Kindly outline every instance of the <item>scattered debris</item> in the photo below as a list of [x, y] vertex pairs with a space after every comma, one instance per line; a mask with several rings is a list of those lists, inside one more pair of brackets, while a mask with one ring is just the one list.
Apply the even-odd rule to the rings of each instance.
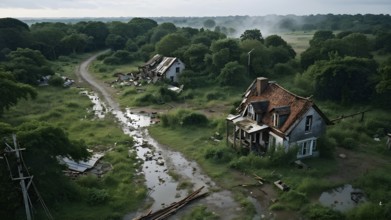
[[96, 153], [92, 155], [92, 156], [89, 160], [85, 161], [75, 161], [67, 157], [62, 157], [58, 159], [61, 161], [59, 162], [64, 164], [69, 168], [67, 169], [75, 171], [80, 172], [84, 172], [89, 169], [93, 168], [98, 161], [99, 160], [105, 155], [101, 153]]
[[339, 153], [339, 157], [343, 159], [346, 159], [348, 157], [346, 155], [341, 153], [340, 155]]
[[201, 193], [200, 195], [200, 193], [204, 187], [203, 185], [202, 187], [190, 194], [188, 196], [181, 200], [177, 202], [175, 202], [168, 206], [157, 211], [153, 212], [151, 211], [153, 210], [149, 210], [144, 214], [142, 215], [133, 219], [134, 220], [159, 220], [166, 219], [180, 209], [190, 202], [194, 200], [202, 197], [207, 195], [208, 193], [209, 192]]
[[274, 183], [277, 187], [283, 191], [289, 191], [290, 189], [291, 188], [280, 180], [275, 181]]

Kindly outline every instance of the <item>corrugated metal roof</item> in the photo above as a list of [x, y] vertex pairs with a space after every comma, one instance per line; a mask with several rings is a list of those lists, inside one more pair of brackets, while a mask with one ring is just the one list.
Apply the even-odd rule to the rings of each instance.
[[66, 157], [60, 158], [64, 164], [68, 167], [68, 169], [80, 172], [85, 172], [86, 170], [91, 168], [94, 167], [98, 160], [104, 156], [105, 155], [100, 153], [96, 153], [87, 161], [79, 161], [77, 162]]

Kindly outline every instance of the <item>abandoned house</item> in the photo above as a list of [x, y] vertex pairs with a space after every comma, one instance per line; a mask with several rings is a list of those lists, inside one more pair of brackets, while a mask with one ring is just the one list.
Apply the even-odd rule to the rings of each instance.
[[161, 55], [157, 54], [153, 57], [142, 66], [139, 67], [139, 71], [143, 76], [151, 78], [155, 83], [157, 80], [166, 78], [172, 82], [178, 82], [178, 75], [185, 69], [185, 65], [179, 58], [173, 57], [164, 57]]
[[282, 148], [286, 151], [293, 146], [298, 146], [298, 151], [297, 158], [302, 158], [316, 156], [319, 154], [316, 144], [319, 137], [324, 133], [326, 126], [331, 123], [316, 105], [308, 98], [304, 98], [296, 95], [288, 91], [276, 83], [268, 80], [269, 79], [259, 76], [250, 86], [246, 91], [242, 101], [238, 108], [238, 115], [229, 115], [227, 118], [227, 142], [229, 142], [235, 147], [244, 147], [250, 150], [261, 154], [266, 152], [270, 147]]

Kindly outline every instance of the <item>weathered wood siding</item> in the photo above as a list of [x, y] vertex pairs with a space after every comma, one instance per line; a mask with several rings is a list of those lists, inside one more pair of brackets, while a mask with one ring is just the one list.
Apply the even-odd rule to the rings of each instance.
[[[301, 140], [309, 139], [315, 137], [320, 137], [324, 132], [326, 128], [326, 124], [324, 120], [323, 119], [314, 108], [310, 108], [307, 112], [300, 120], [292, 130], [289, 135], [289, 143], [291, 144]], [[305, 131], [305, 125], [307, 116], [309, 116], [312, 115], [312, 126], [310, 131], [308, 132]]]

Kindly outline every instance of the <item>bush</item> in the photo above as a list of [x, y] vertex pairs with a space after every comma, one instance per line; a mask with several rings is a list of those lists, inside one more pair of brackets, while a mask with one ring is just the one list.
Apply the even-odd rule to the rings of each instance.
[[182, 122], [184, 126], [197, 126], [206, 125], [208, 122], [208, 118], [204, 115], [199, 113], [193, 112], [183, 117]]
[[270, 165], [275, 166], [285, 166], [291, 162], [295, 161], [297, 159], [297, 155], [298, 149], [296, 146], [292, 147], [291, 146], [287, 152], [280, 146], [277, 146], [278, 150], [275, 150], [275, 147], [269, 147], [267, 154], [270, 158]]
[[232, 168], [237, 169], [241, 171], [245, 171], [258, 168], [267, 167], [268, 163], [267, 158], [262, 158], [259, 156], [253, 153], [251, 153], [246, 156], [242, 156], [233, 160], [229, 163], [229, 166]]
[[285, 204], [286, 208], [287, 208], [290, 210], [300, 210], [305, 204], [309, 202], [309, 201], [305, 194], [297, 191], [295, 190], [290, 190], [289, 192], [283, 193], [280, 197], [281, 202]]
[[355, 139], [348, 137], [344, 139], [342, 143], [342, 147], [348, 149], [352, 149], [356, 147], [357, 145], [357, 141], [356, 143]]
[[103, 61], [104, 64], [111, 65], [117, 65], [121, 64], [121, 60], [119, 58], [110, 56], [110, 57], [105, 58]]
[[391, 210], [389, 204], [388, 206], [388, 211], [387, 209], [386, 211], [387, 206], [385, 207], [380, 206], [376, 204], [369, 202], [367, 202], [360, 205], [347, 213], [347, 219], [356, 220], [378, 219], [380, 220], [383, 219], [390, 219], [391, 217], [389, 210]]
[[204, 155], [205, 159], [211, 160], [211, 161], [219, 163], [225, 163], [231, 161], [234, 156], [233, 152], [225, 147], [216, 147], [214, 148], [208, 148], [205, 153]]
[[54, 76], [51, 76], [48, 82], [50, 86], [51, 85], [57, 87], [62, 87], [64, 83], [64, 79], [63, 81], [62, 77], [56, 75], [52, 75]]
[[87, 201], [88, 204], [93, 205], [98, 205], [103, 204], [108, 201], [109, 196], [108, 192], [106, 190], [102, 189], [102, 190], [96, 188], [92, 188], [88, 190]]
[[333, 158], [334, 156], [335, 148], [337, 145], [336, 141], [334, 138], [330, 138], [326, 136], [321, 136], [317, 141], [317, 147], [321, 158]]
[[325, 207], [319, 204], [311, 204], [302, 211], [303, 215], [307, 218], [313, 220], [341, 220], [345, 219], [344, 215], [342, 213], [332, 210], [331, 208]]
[[161, 115], [161, 120], [162, 126], [166, 127], [189, 126], [202, 126], [207, 125], [209, 121], [207, 117], [204, 115], [199, 113], [193, 112], [186, 110], [180, 109], [176, 111]]
[[99, 181], [96, 175], [89, 174], [89, 175], [82, 176], [79, 178], [78, 178], [76, 182], [81, 186], [90, 188], [94, 187], [98, 187], [99, 185]]

